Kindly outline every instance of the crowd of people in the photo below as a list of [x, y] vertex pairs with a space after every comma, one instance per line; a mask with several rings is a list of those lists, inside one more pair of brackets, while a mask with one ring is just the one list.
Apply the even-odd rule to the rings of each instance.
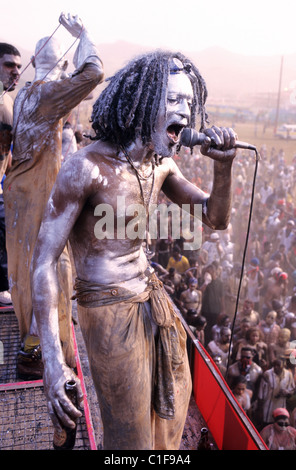
[[[243, 253], [245, 248], [255, 163], [253, 152], [241, 150], [234, 163], [233, 172], [233, 205], [231, 222], [226, 231], [213, 231], [207, 227], [203, 227], [202, 243], [199, 249], [194, 251], [183, 250], [184, 239], [175, 240], [171, 237], [150, 242], [155, 254], [152, 262], [166, 288], [196, 336], [212, 357], [238, 401], [260, 432], [274, 422], [274, 410], [281, 408], [292, 415], [296, 406], [296, 395], [294, 358], [296, 354], [296, 236], [295, 223], [296, 217], [295, 196], [296, 158], [287, 163], [283, 150], [267, 149], [264, 145], [260, 150], [260, 159], [256, 181], [249, 239], [243, 266]], [[209, 160], [199, 155], [198, 151], [191, 152], [183, 148], [176, 159], [186, 177], [209, 192], [211, 188], [206, 183], [211, 180], [211, 164]]]

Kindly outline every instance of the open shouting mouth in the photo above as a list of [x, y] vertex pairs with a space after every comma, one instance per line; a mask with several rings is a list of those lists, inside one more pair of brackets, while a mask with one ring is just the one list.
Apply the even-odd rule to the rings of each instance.
[[177, 123], [173, 123], [167, 127], [167, 134], [169, 139], [173, 144], [177, 144], [179, 142], [180, 138], [181, 132], [185, 126]]

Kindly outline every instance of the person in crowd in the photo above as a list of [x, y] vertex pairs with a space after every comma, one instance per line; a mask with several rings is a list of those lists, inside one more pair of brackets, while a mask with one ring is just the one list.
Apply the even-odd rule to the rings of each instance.
[[74, 153], [76, 152], [78, 148], [74, 130], [70, 122], [67, 121], [64, 125], [63, 127], [62, 136], [62, 160], [63, 162], [68, 158]]
[[259, 261], [262, 267], [263, 274], [264, 276], [264, 280], [265, 280], [269, 272], [267, 265], [271, 258], [272, 252], [272, 244], [269, 240], [265, 240], [267, 241], [264, 241], [263, 248], [262, 252], [260, 252], [259, 257]]
[[158, 261], [163, 267], [167, 267], [171, 249], [172, 241], [171, 237], [168, 236], [168, 238], [161, 238], [157, 240], [156, 245], [156, 249], [158, 256]]
[[[292, 272], [292, 277], [295, 277], [296, 269], [296, 238], [295, 238], [292, 243], [290, 251], [288, 257]], [[295, 283], [295, 278], [294, 280], [294, 285]]]
[[[43, 367], [38, 330], [32, 305], [30, 275], [31, 261], [42, 218], [54, 183], [61, 166], [62, 132], [63, 118], [103, 80], [103, 67], [96, 48], [83, 24], [77, 16], [61, 14], [59, 20], [62, 25], [71, 35], [79, 40], [74, 59], [76, 70], [72, 75], [61, 79], [65, 74], [66, 59], [60, 60], [63, 55], [59, 41], [54, 37], [42, 39], [38, 41], [32, 63], [35, 69], [35, 76], [33, 81], [26, 84], [18, 93], [14, 103], [13, 130], [13, 153], [12, 164], [4, 183], [4, 194], [6, 225], [6, 241], [8, 260], [8, 274], [14, 310], [18, 320], [22, 346], [17, 358], [19, 378], [28, 379], [42, 377]], [[57, 267], [59, 278], [59, 304], [60, 334], [67, 363], [73, 367], [76, 365], [71, 326], [72, 311], [71, 298], [73, 292], [71, 263], [66, 246]]]
[[235, 244], [232, 240], [231, 242], [231, 236], [229, 232], [226, 233], [222, 235], [221, 242], [222, 249], [221, 252], [222, 256], [222, 260], [225, 260], [229, 262], [229, 263], [233, 263], [233, 258], [234, 254]]
[[221, 243], [219, 235], [217, 232], [213, 232], [212, 234], [211, 232], [209, 239], [204, 242], [201, 248], [206, 251], [208, 255], [207, 258], [207, 266], [218, 260], [220, 262], [222, 259], [224, 255], [224, 251]]
[[223, 363], [221, 355], [218, 353], [216, 354], [214, 354], [212, 358], [213, 360], [213, 361], [221, 374], [223, 378], [225, 378], [227, 371], [227, 367], [223, 365]]
[[210, 341], [207, 346], [207, 350], [212, 357], [217, 354], [221, 355], [222, 360], [222, 364], [226, 367], [227, 367], [228, 361], [229, 356], [231, 353], [230, 349], [231, 329], [227, 327], [222, 327], [220, 331], [220, 335], [218, 339]]
[[296, 344], [295, 346], [291, 345], [291, 333], [290, 329], [286, 328], [282, 328], [279, 332], [276, 342], [270, 344], [268, 350], [269, 363], [273, 363], [276, 359], [282, 358], [280, 357], [285, 357], [287, 351], [291, 349], [296, 349]]
[[292, 243], [295, 239], [296, 235], [295, 228], [295, 223], [293, 219], [289, 219], [284, 227], [280, 230], [279, 231], [277, 238], [277, 242], [279, 246], [282, 245], [284, 250], [284, 252], [287, 256], [289, 254], [292, 244]]
[[172, 252], [172, 256], [169, 257], [169, 260], [166, 268], [169, 272], [170, 267], [174, 267], [179, 274], [183, 274], [186, 270], [190, 268], [190, 265], [188, 260], [183, 254], [182, 256], [181, 248], [177, 245], [175, 245]]
[[256, 397], [258, 388], [263, 371], [260, 366], [253, 361], [253, 349], [249, 347], [243, 347], [241, 351], [240, 359], [236, 361], [228, 367], [226, 378], [226, 380], [230, 388], [232, 388], [235, 378], [242, 376], [246, 378], [247, 382], [247, 388], [253, 392], [253, 397]]
[[271, 305], [272, 303], [272, 310], [274, 310], [275, 311], [277, 315], [276, 318], [276, 322], [280, 327], [281, 329], [285, 328], [290, 324], [288, 323], [286, 315], [287, 313], [283, 302], [276, 299], [273, 299]]
[[253, 394], [251, 390], [247, 388], [247, 382], [246, 378], [242, 376], [237, 376], [234, 380], [232, 384], [232, 392], [237, 401], [245, 412], [248, 414], [250, 412], [251, 408], [251, 401]]
[[201, 276], [199, 280], [199, 287], [201, 291], [202, 292], [206, 291], [205, 290], [212, 280], [212, 276], [214, 268], [216, 268], [212, 265], [209, 265], [202, 270], [202, 272]]
[[193, 314], [195, 315], [189, 315], [187, 316], [187, 320], [188, 324], [194, 335], [204, 347], [205, 345], [205, 337], [204, 332], [206, 325], [206, 320], [204, 316]]
[[269, 180], [265, 180], [263, 185], [261, 187], [259, 192], [261, 197], [261, 202], [264, 206], [266, 203], [267, 199], [273, 192], [273, 190], [268, 181]]
[[243, 304], [242, 310], [239, 311], [236, 318], [235, 326], [235, 330], [239, 330], [241, 322], [245, 319], [248, 319], [251, 325], [252, 326], [256, 326], [258, 325], [260, 321], [260, 317], [258, 312], [254, 310], [254, 307], [253, 302], [246, 298]]
[[245, 339], [239, 342], [234, 349], [234, 353], [237, 360], [240, 358], [242, 348], [247, 347], [251, 348], [253, 352], [253, 361], [257, 363], [262, 369], [265, 369], [267, 364], [268, 354], [267, 345], [262, 340], [262, 335], [260, 330], [258, 326], [256, 327], [251, 327], [246, 333]]
[[234, 345], [238, 344], [241, 340], [245, 340], [247, 331], [251, 328], [251, 320], [246, 317], [247, 318], [243, 318], [241, 322], [240, 321], [239, 329], [234, 332], [233, 335], [233, 343]]
[[4, 204], [2, 184], [7, 171], [11, 165], [11, 150], [12, 136], [13, 114], [13, 101], [9, 93], [15, 90], [20, 76], [21, 62], [21, 55], [17, 48], [10, 44], [0, 42], [0, 47], [0, 184], [0, 274], [0, 305], [10, 305], [12, 302], [9, 290], [9, 285], [7, 267], [6, 231]]
[[224, 293], [223, 284], [221, 280], [218, 275], [218, 268], [216, 264], [212, 262], [211, 267], [211, 280], [204, 290], [202, 300], [202, 306], [201, 313], [207, 320], [207, 327], [205, 331], [205, 337], [206, 345], [211, 339], [212, 327], [217, 323], [217, 319], [220, 314], [225, 311], [224, 306]]
[[273, 419], [273, 423], [269, 424], [263, 428], [260, 433], [269, 450], [296, 450], [296, 431], [295, 427], [291, 426], [290, 421], [290, 415], [288, 411], [283, 407], [279, 407], [274, 410], [272, 415]]
[[287, 294], [288, 284], [288, 277], [287, 273], [282, 271], [276, 275], [276, 282], [272, 285], [267, 286], [264, 296], [263, 303], [263, 307], [262, 311], [263, 317], [271, 310], [273, 309], [272, 305], [272, 301], [275, 300], [281, 301], [283, 304]]
[[252, 302], [254, 310], [258, 312], [259, 308], [260, 297], [260, 293], [263, 286], [264, 277], [262, 272], [259, 268], [259, 258], [252, 258], [250, 262], [249, 268], [247, 272], [247, 287], [246, 298]]
[[[259, 257], [261, 253], [261, 240], [259, 240], [259, 234], [257, 233], [253, 233], [248, 248], [247, 257], [247, 261], [250, 262], [251, 266], [249, 269], [250, 270], [255, 267], [258, 267], [258, 271], [259, 269], [259, 263], [260, 265]], [[254, 263], [255, 260], [255, 265]]]
[[[245, 273], [242, 278], [242, 282], [240, 282], [241, 272], [242, 266], [238, 263], [234, 263], [233, 267], [230, 273], [224, 282], [225, 288], [225, 311], [230, 317], [233, 321], [236, 311], [236, 306], [238, 309], [238, 311], [243, 308], [243, 303], [246, 298], [247, 289], [248, 281]], [[239, 286], [241, 283], [239, 301], [237, 306], [237, 301]]]
[[[204, 332], [206, 325], [206, 319], [200, 315], [190, 312], [186, 317], [187, 324], [192, 333], [194, 338], [198, 340], [202, 346], [205, 346], [205, 337]], [[193, 369], [194, 365], [195, 347], [193, 343], [192, 339], [187, 333], [187, 342], [186, 340], [189, 364], [191, 371], [192, 376], [194, 373]]]
[[291, 332], [291, 340], [294, 341], [296, 340], [296, 293], [292, 295], [291, 295], [289, 299], [287, 297], [287, 310], [286, 317], [285, 315], [287, 325], [288, 325]]
[[227, 314], [223, 313], [219, 315], [217, 319], [217, 322], [212, 328], [211, 338], [214, 340], [218, 340], [220, 338], [221, 328], [226, 327], [226, 328], [230, 328], [231, 326], [231, 322], [230, 318]]
[[293, 393], [295, 389], [295, 383], [291, 371], [286, 368], [284, 357], [276, 360], [272, 363], [272, 367], [263, 373], [258, 392], [258, 411], [260, 415], [262, 425], [266, 425], [271, 423], [274, 410], [280, 407], [285, 409], [287, 406], [287, 400]]
[[198, 281], [194, 278], [190, 278], [188, 284], [188, 289], [182, 292], [180, 296], [179, 303], [180, 308], [185, 312], [185, 315], [189, 311], [193, 311], [197, 314], [199, 314], [201, 310], [202, 302], [202, 292], [198, 288]]
[[277, 314], [276, 311], [272, 310], [266, 315], [265, 320], [261, 320], [259, 324], [259, 328], [263, 336], [263, 340], [266, 344], [268, 348], [272, 343], [277, 343], [278, 337], [281, 330], [280, 326], [276, 323]]

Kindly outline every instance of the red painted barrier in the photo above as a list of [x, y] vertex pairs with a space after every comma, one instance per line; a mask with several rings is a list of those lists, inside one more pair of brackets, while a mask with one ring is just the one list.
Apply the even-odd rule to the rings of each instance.
[[77, 369], [77, 374], [80, 380], [82, 391], [84, 396], [84, 400], [83, 402], [85, 419], [87, 428], [90, 446], [90, 450], [97, 450], [97, 447], [95, 439], [95, 433], [93, 427], [91, 416], [90, 408], [88, 403], [87, 396], [86, 387], [84, 381], [83, 372], [81, 366], [80, 358], [77, 344], [75, 332], [73, 324], [72, 325], [72, 330], [76, 361]]
[[194, 345], [193, 386], [193, 392], [196, 404], [219, 450], [269, 450], [254, 426], [236, 400], [221, 374], [211, 358], [204, 348], [194, 336], [183, 318], [181, 318], [188, 335], [191, 339]]

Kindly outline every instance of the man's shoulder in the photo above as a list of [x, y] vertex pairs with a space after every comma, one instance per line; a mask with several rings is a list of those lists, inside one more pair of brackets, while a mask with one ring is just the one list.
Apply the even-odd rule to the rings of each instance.
[[76, 178], [83, 182], [91, 184], [96, 181], [100, 182], [100, 175], [109, 171], [113, 172], [116, 165], [115, 154], [114, 156], [114, 161], [111, 156], [112, 152], [111, 151], [107, 152], [106, 144], [101, 145], [100, 141], [93, 141], [92, 143], [80, 149], [64, 162], [60, 171], [64, 176], [71, 175], [71, 179]]
[[160, 163], [160, 168], [161, 168], [169, 173], [181, 172], [177, 164], [174, 159], [175, 158], [169, 157], [165, 157], [163, 158], [159, 158]]
[[85, 166], [89, 167], [94, 166], [99, 166], [106, 162], [109, 156], [109, 162], [110, 160], [111, 152], [106, 152], [106, 144], [102, 144], [101, 141], [91, 141], [90, 139], [90, 143], [84, 147], [78, 150], [67, 159], [67, 163], [71, 166]]
[[5, 93], [0, 99], [0, 122], [7, 124], [12, 125], [13, 107], [13, 99], [7, 94], [9, 93]]
[[262, 372], [263, 374], [263, 370], [256, 362], [252, 362], [251, 368], [253, 372], [255, 371], [261, 374]]

